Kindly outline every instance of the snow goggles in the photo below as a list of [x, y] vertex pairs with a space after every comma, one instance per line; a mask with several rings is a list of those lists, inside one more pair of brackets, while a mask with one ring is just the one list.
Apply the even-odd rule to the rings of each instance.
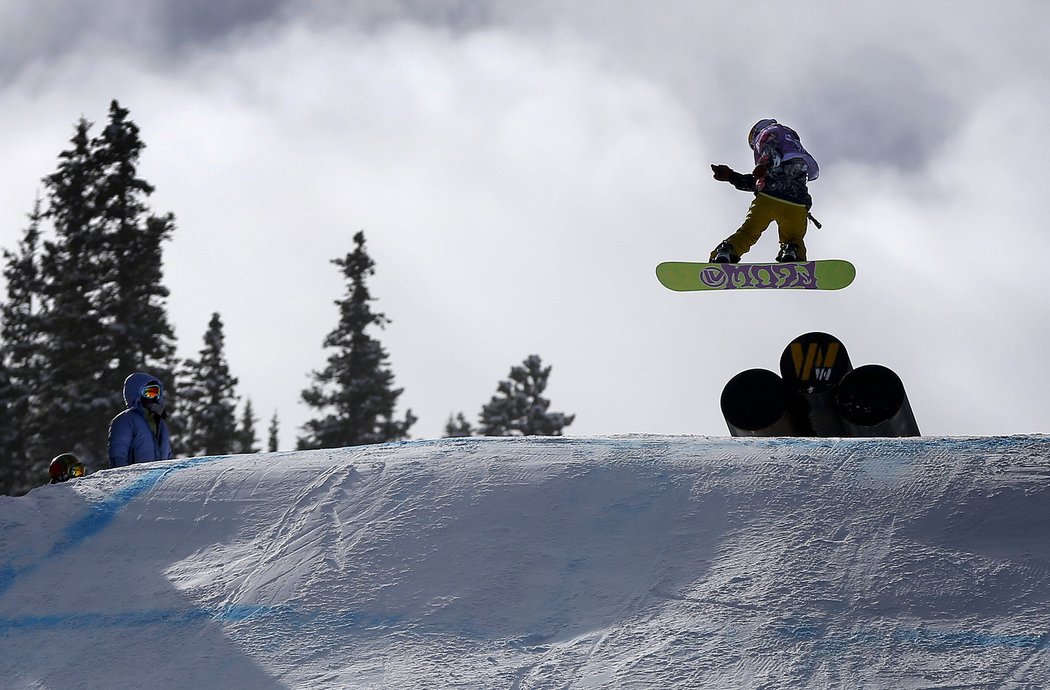
[[141, 397], [148, 400], [154, 401], [160, 399], [162, 392], [161, 386], [157, 384], [150, 384], [143, 387], [141, 391]]
[[66, 454], [57, 457], [49, 464], [49, 474], [52, 480], [63, 481], [72, 478], [83, 477], [86, 473], [86, 468], [84, 464], [77, 461], [75, 457], [70, 454]]

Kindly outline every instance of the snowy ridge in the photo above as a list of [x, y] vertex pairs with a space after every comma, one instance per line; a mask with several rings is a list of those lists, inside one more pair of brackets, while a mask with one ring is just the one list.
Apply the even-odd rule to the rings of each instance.
[[0, 501], [0, 675], [13, 688], [121, 687], [506, 688], [1050, 687], [1050, 437], [871, 439], [742, 439], [632, 436], [607, 438], [449, 439], [334, 450], [179, 460], [108, 471]]

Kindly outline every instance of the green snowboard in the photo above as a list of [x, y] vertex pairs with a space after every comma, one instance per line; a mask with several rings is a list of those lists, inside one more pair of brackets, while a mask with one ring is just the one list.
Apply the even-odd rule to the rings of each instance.
[[849, 262], [838, 258], [812, 261], [779, 263], [740, 263], [664, 262], [657, 266], [656, 273], [661, 284], [674, 291], [723, 290], [746, 289], [790, 289], [835, 290], [845, 288], [853, 282], [857, 269]]

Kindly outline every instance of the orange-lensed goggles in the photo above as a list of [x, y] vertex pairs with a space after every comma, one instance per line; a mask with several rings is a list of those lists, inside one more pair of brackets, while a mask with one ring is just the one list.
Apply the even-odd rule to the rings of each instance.
[[144, 386], [141, 391], [141, 397], [150, 400], [156, 400], [160, 398], [162, 394], [162, 389], [160, 385], [154, 384], [149, 384], [151, 385]]

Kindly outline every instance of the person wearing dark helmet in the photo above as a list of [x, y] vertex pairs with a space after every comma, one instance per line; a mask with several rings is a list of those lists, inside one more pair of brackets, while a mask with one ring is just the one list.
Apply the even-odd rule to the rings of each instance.
[[73, 453], [62, 453], [50, 461], [49, 469], [50, 484], [60, 483], [72, 478], [83, 477], [87, 471], [85, 467]]
[[111, 467], [118, 467], [138, 463], [169, 459], [173, 457], [168, 426], [165, 420], [165, 409], [164, 388], [159, 379], [147, 373], [137, 372], [130, 375], [125, 381], [123, 394], [127, 408], [113, 419], [109, 429], [108, 454]]
[[750, 174], [742, 174], [725, 165], [711, 165], [715, 180], [728, 182], [741, 191], [753, 192], [755, 197], [740, 228], [711, 251], [710, 262], [736, 263], [758, 240], [765, 229], [774, 221], [778, 226], [780, 246], [777, 262], [806, 261], [807, 255], [804, 239], [807, 229], [812, 200], [806, 182], [818, 179], [819, 169], [816, 160], [803, 148], [798, 133], [773, 119], [758, 120], [749, 132], [748, 143], [754, 154], [755, 167]]

